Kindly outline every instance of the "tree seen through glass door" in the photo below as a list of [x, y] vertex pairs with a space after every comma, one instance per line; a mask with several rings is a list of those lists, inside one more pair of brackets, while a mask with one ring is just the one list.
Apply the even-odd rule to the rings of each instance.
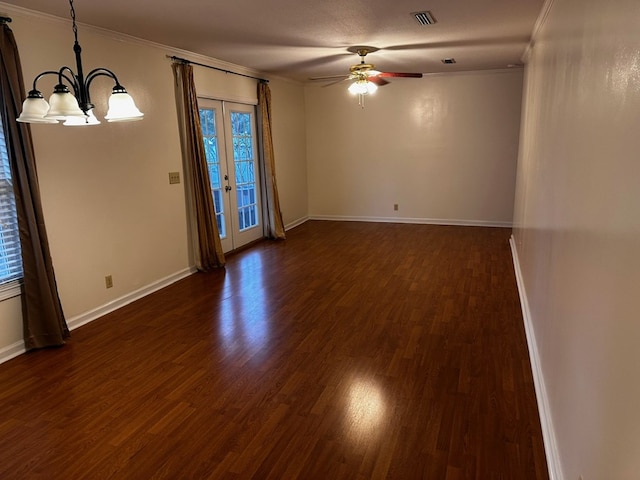
[[240, 231], [256, 226], [258, 222], [258, 214], [256, 194], [256, 178], [254, 169], [255, 163], [251, 122], [251, 114], [242, 112], [231, 112], [233, 150], [235, 169], [238, 211], [238, 223]]
[[220, 162], [218, 152], [218, 135], [216, 127], [216, 121], [215, 110], [201, 108], [199, 110], [205, 150], [215, 211], [220, 238], [226, 238], [226, 225], [224, 217], [224, 205], [222, 199], [222, 185], [220, 167]]

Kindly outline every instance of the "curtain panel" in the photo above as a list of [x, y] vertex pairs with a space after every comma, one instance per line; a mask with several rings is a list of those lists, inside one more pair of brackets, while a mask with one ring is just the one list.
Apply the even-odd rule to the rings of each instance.
[[275, 159], [272, 136], [272, 117], [271, 94], [270, 88], [266, 82], [260, 82], [258, 85], [258, 104], [260, 124], [260, 141], [263, 159], [264, 169], [264, 179], [266, 206], [268, 220], [266, 232], [268, 237], [276, 239], [285, 239], [285, 233], [276, 180]]
[[224, 266], [225, 259], [219, 235], [204, 146], [192, 65], [175, 61], [172, 65], [174, 75], [183, 159], [183, 164], [185, 168], [185, 186], [189, 210], [190, 231], [196, 266], [201, 271], [210, 271]]
[[69, 334], [58, 293], [54, 271], [51, 259], [40, 196], [34, 150], [29, 126], [15, 121], [20, 113], [25, 92], [20, 61], [17, 46], [12, 32], [8, 25], [3, 24], [0, 36], [0, 82], [2, 106], [1, 110], [8, 156], [11, 168], [18, 220], [23, 266], [23, 292], [22, 296], [24, 336], [26, 350], [45, 347], [62, 345]]

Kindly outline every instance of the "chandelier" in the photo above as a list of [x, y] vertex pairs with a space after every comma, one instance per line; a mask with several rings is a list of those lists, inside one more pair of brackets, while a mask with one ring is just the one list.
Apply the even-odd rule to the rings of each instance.
[[[75, 42], [73, 47], [76, 61], [76, 74], [71, 68], [64, 66], [57, 71], [45, 71], [37, 75], [33, 82], [33, 87], [24, 102], [22, 112], [16, 121], [28, 123], [42, 123], [51, 124], [61, 122], [67, 126], [95, 125], [100, 123], [93, 113], [94, 106], [91, 102], [89, 91], [91, 84], [96, 77], [105, 76], [111, 78], [115, 83], [108, 103], [109, 107], [107, 114], [104, 118], [109, 122], [117, 122], [139, 120], [143, 118], [143, 113], [137, 108], [133, 99], [119, 82], [115, 74], [110, 70], [101, 67], [92, 70], [85, 76], [83, 72], [81, 53], [81, 48], [78, 42], [78, 35], [73, 0], [69, 0], [71, 18]], [[36, 87], [38, 80], [47, 75], [54, 75], [58, 77], [58, 81], [47, 103], [42, 94]]]

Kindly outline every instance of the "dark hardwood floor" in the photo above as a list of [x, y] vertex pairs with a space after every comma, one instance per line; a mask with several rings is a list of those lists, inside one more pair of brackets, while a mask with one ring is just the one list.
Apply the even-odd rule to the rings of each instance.
[[494, 228], [331, 222], [309, 222], [288, 232], [286, 242], [265, 241], [229, 257], [226, 271], [192, 276], [72, 332], [67, 346], [23, 355], [0, 366], [0, 479], [352, 479], [507, 480], [548, 478], [530, 366], [508, 241], [510, 230]]

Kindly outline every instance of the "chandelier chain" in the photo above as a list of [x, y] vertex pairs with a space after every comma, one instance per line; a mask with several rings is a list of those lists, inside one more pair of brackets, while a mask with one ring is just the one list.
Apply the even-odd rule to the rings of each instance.
[[72, 20], [72, 27], [74, 35], [75, 41], [77, 44], [78, 38], [78, 31], [76, 23], [76, 17], [73, 0], [69, 0], [70, 8], [70, 13]]

